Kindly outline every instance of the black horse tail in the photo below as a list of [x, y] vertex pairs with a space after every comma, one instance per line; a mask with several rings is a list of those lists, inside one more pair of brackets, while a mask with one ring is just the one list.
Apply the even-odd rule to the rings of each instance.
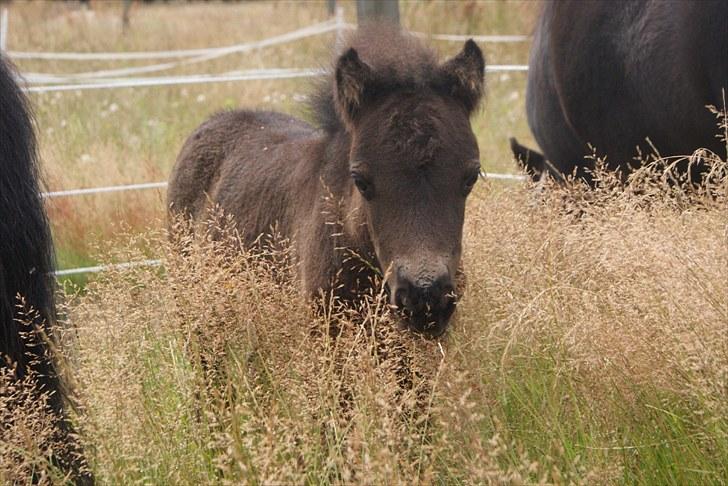
[[36, 328], [42, 329], [50, 338], [55, 317], [52, 273], [53, 268], [52, 241], [40, 194], [36, 142], [27, 101], [14, 81], [10, 70], [5, 62], [0, 60], [0, 185], [0, 319], [2, 336], [0, 348], [5, 364], [15, 366], [14, 375], [23, 380], [30, 370], [37, 374], [40, 389], [53, 394], [53, 409], [61, 411], [61, 400], [58, 396], [59, 382], [51, 361], [46, 355], [45, 339], [37, 335]]
[[[56, 320], [53, 242], [40, 190], [37, 145], [30, 106], [27, 99], [15, 81], [13, 71], [7, 61], [0, 56], [0, 371], [20, 383], [30, 377], [35, 385], [34, 396], [46, 395], [48, 412], [56, 414], [60, 438], [74, 442], [64, 411], [64, 393], [54, 360], [50, 355], [50, 343], [55, 342], [54, 330]], [[89, 475], [79, 471], [80, 459], [75, 453], [70, 457], [61, 457], [54, 459], [62, 469], [69, 469], [76, 482], [88, 484], [91, 480]], [[70, 450], [79, 451], [78, 447], [72, 444], [63, 444]]]
[[545, 157], [538, 152], [520, 144], [515, 137], [511, 137], [509, 140], [512, 153], [514, 157], [520, 165], [522, 169], [526, 172], [533, 181], [538, 181], [545, 170]]

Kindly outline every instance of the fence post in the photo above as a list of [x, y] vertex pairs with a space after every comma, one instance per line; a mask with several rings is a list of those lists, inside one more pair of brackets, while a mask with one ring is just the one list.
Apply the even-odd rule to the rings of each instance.
[[126, 31], [130, 25], [130, 12], [132, 5], [133, 0], [124, 0], [123, 6], [122, 19], [122, 32]]
[[8, 23], [9, 12], [7, 8], [3, 7], [0, 13], [0, 52], [3, 52], [7, 50], [7, 41]]
[[336, 0], [327, 0], [327, 9], [329, 16], [331, 16], [335, 14], [337, 9], [336, 8]]
[[399, 25], [399, 9], [398, 0], [357, 0], [357, 21], [360, 25], [365, 22], [380, 19], [386, 20], [395, 24]]
[[335, 23], [336, 27], [335, 33], [336, 37], [335, 42], [335, 51], [338, 52], [340, 51], [343, 41], [343, 35], [345, 24], [344, 14], [344, 10], [342, 6], [337, 6], [336, 11]]

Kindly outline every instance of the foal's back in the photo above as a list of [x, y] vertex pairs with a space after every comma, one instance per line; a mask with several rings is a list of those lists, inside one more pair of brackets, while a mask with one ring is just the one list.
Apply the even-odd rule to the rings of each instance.
[[288, 225], [293, 219], [291, 199], [304, 197], [296, 186], [301, 186], [301, 177], [316, 171], [308, 162], [317, 131], [305, 122], [284, 114], [273, 112], [241, 110], [219, 113], [201, 125], [186, 141], [179, 155], [170, 179], [168, 195], [168, 206], [174, 212], [200, 221], [214, 204], [224, 208], [227, 214], [231, 214], [250, 241], [257, 235], [269, 232], [271, 224]]

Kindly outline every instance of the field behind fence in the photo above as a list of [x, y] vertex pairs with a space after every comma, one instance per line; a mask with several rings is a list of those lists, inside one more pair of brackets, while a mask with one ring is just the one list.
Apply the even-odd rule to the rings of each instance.
[[[157, 5], [141, 6], [133, 13], [130, 30], [122, 32], [119, 5], [100, 3], [91, 11], [54, 4], [19, 4], [9, 10], [6, 47], [23, 74], [36, 109], [46, 180], [49, 210], [56, 241], [61, 275], [75, 274], [73, 269], [99, 266], [96, 251], [114, 245], [117, 234], [157, 228], [164, 224], [164, 184], [181, 144], [194, 127], [216, 111], [241, 107], [281, 110], [308, 118], [305, 105], [313, 78], [329, 65], [337, 36], [354, 26], [355, 10], [353, 3], [339, 2], [341, 14], [329, 17], [324, 3], [297, 3]], [[516, 134], [529, 140], [524, 118], [523, 97], [530, 25], [536, 8], [527, 2], [487, 3], [401, 2], [403, 27], [426, 37], [445, 56], [458, 52], [465, 38], [476, 37], [487, 55], [488, 101], [474, 121], [485, 171], [510, 177], [517, 170], [508, 150], [507, 137]], [[86, 281], [81, 274], [75, 281]]]

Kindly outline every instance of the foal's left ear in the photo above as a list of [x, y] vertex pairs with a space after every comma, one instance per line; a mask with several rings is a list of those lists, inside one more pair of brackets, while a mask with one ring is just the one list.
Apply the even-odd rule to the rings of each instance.
[[451, 95], [463, 103], [468, 112], [472, 112], [478, 104], [484, 92], [484, 79], [485, 61], [482, 51], [471, 38], [465, 44], [461, 52], [457, 55], [444, 63], [440, 67], [444, 89]]

